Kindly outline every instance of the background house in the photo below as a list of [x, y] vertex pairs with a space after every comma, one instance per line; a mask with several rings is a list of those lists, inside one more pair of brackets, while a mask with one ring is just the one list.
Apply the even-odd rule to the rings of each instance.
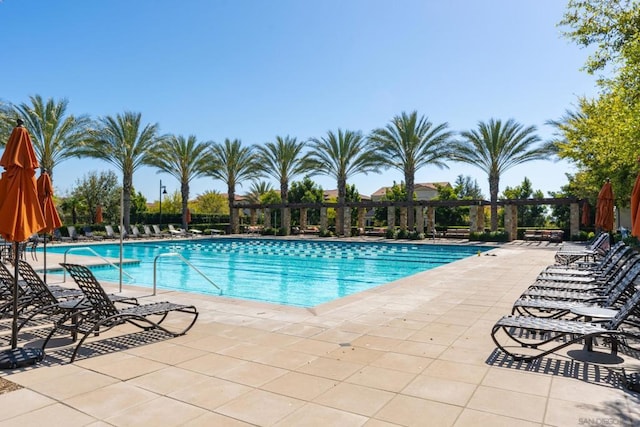
[[[432, 200], [438, 195], [438, 191], [436, 185], [447, 187], [451, 187], [451, 184], [448, 182], [438, 182], [434, 183], [415, 183], [414, 187], [414, 191], [416, 195], [416, 200]], [[385, 195], [387, 190], [391, 189], [390, 185], [389, 187], [383, 187], [379, 189], [371, 195], [371, 201], [378, 201], [382, 200]]]

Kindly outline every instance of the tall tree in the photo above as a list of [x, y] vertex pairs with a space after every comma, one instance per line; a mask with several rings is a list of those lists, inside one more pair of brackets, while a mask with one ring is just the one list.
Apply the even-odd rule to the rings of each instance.
[[210, 144], [198, 142], [195, 135], [189, 135], [188, 137], [171, 135], [159, 141], [157, 149], [152, 152], [149, 161], [151, 165], [156, 167], [162, 172], [168, 173], [179, 181], [181, 186], [182, 206], [182, 228], [186, 230], [188, 228], [187, 219], [187, 213], [190, 189], [189, 185], [192, 180], [206, 175], [211, 161], [211, 156], [208, 148]]
[[415, 185], [415, 175], [418, 170], [428, 165], [432, 165], [442, 168], [448, 167], [445, 161], [448, 154], [448, 146], [453, 133], [447, 130], [448, 124], [444, 123], [435, 126], [425, 116], [418, 117], [417, 110], [408, 114], [404, 112], [394, 117], [386, 127], [373, 130], [369, 138], [376, 150], [383, 154], [383, 161], [385, 165], [403, 172], [407, 193], [407, 200], [410, 204], [408, 210], [407, 220], [409, 229], [413, 231], [415, 219], [414, 209], [412, 204]]
[[310, 139], [311, 149], [309, 160], [311, 169], [336, 179], [338, 192], [339, 217], [337, 232], [341, 235], [345, 234], [343, 210], [346, 196], [346, 186], [348, 178], [360, 173], [379, 172], [380, 167], [383, 163], [383, 158], [374, 150], [370, 149], [366, 140], [360, 132], [339, 129], [337, 133], [329, 131], [325, 137]]
[[[302, 181], [295, 181], [291, 183], [291, 187], [288, 194], [288, 201], [291, 203], [322, 203], [324, 200], [324, 192], [321, 186], [315, 183], [309, 176], [305, 176]], [[307, 212], [307, 224], [312, 224], [316, 225], [320, 223], [320, 214], [319, 209], [309, 209]], [[300, 210], [292, 212], [292, 221], [297, 224], [300, 224]]]
[[547, 159], [554, 150], [552, 144], [548, 143], [539, 145], [540, 139], [535, 133], [537, 129], [533, 126], [525, 127], [511, 119], [504, 123], [500, 120], [491, 119], [488, 123], [479, 122], [476, 130], [462, 132], [460, 140], [454, 141], [451, 145], [450, 160], [471, 164], [483, 170], [488, 176], [491, 207], [491, 231], [496, 231], [498, 226], [497, 204], [499, 189], [500, 178], [502, 174], [514, 166], [530, 161]]
[[[640, 114], [640, 13], [640, 3], [635, 0], [572, 0], [561, 24], [568, 28], [564, 35], [581, 46], [593, 48], [593, 52], [585, 66], [587, 72], [606, 71], [608, 77], [599, 79], [600, 92], [595, 99], [580, 98], [576, 111], [569, 111], [559, 120], [550, 122], [558, 131], [557, 147], [559, 157], [573, 161], [579, 171], [571, 177], [573, 186], [584, 197], [594, 198], [605, 180], [610, 178], [617, 194], [626, 195], [631, 193], [633, 181], [627, 178], [637, 173], [637, 158], [640, 151], [640, 130], [637, 125]], [[628, 197], [621, 197], [615, 202], [623, 206], [629, 202]]]
[[158, 136], [158, 124], [152, 124], [142, 125], [142, 118], [140, 113], [126, 112], [115, 117], [109, 116], [99, 119], [98, 126], [86, 143], [80, 146], [77, 152], [79, 156], [86, 156], [104, 160], [117, 168], [122, 172], [123, 202], [123, 222], [126, 230], [130, 228], [130, 214], [134, 172], [141, 166], [150, 164], [151, 155], [156, 149], [158, 143], [162, 138]]
[[108, 221], [118, 218], [119, 213], [120, 193], [120, 188], [117, 175], [112, 171], [103, 171], [99, 173], [92, 171], [76, 181], [76, 185], [72, 192], [72, 197], [82, 202], [82, 206], [87, 208], [88, 222], [95, 223], [97, 206], [102, 206], [104, 218]]
[[0, 147], [4, 147], [10, 135], [12, 130], [17, 124], [15, 115], [9, 103], [4, 101], [0, 100]]
[[39, 95], [30, 97], [31, 105], [24, 103], [15, 107], [16, 114], [22, 118], [32, 140], [34, 148], [40, 164], [41, 171], [47, 171], [52, 179], [54, 175], [53, 170], [56, 165], [62, 161], [76, 155], [77, 148], [88, 136], [88, 129], [91, 122], [88, 116], [76, 116], [67, 114], [68, 100], [62, 99], [57, 101], [51, 98], [46, 101]]
[[258, 173], [258, 168], [255, 153], [255, 148], [252, 146], [243, 146], [241, 141], [237, 139], [231, 140], [225, 139], [224, 143], [213, 143], [210, 148], [210, 152], [212, 160], [206, 173], [215, 179], [223, 181], [227, 186], [228, 203], [230, 212], [230, 225], [232, 233], [239, 233], [239, 227], [238, 212], [233, 207], [235, 196], [236, 186], [241, 184], [244, 180], [251, 180], [257, 177]]
[[251, 187], [249, 191], [246, 195], [248, 202], [252, 204], [259, 204], [261, 199], [262, 195], [273, 190], [271, 184], [265, 181], [254, 181], [251, 183]]
[[[288, 199], [289, 181], [295, 177], [309, 170], [308, 155], [303, 153], [305, 145], [303, 142], [298, 142], [296, 138], [276, 136], [275, 142], [268, 142], [261, 146], [257, 147], [258, 166], [261, 172], [272, 177], [277, 180], [280, 186], [280, 196], [282, 201], [286, 202]], [[290, 210], [283, 207], [281, 216], [284, 224], [291, 222], [289, 217], [285, 217]], [[289, 235], [289, 230], [285, 229], [284, 233]]]
[[477, 180], [469, 176], [458, 175], [454, 184], [454, 188], [458, 199], [481, 200], [485, 198], [477, 182]]
[[[547, 208], [543, 205], [521, 205], [517, 207], [519, 226], [526, 227], [544, 227], [547, 221], [546, 214]], [[526, 176], [521, 184], [512, 188], [508, 186], [504, 189], [503, 194], [506, 199], [541, 199], [545, 196], [541, 190], [534, 190], [531, 182]]]
[[590, 73], [602, 70], [609, 64], [619, 64], [626, 61], [624, 57], [640, 46], [640, 5], [637, 0], [570, 0], [560, 25], [569, 28], [563, 32], [565, 36], [583, 47], [591, 47], [595, 46], [585, 65], [585, 69]]

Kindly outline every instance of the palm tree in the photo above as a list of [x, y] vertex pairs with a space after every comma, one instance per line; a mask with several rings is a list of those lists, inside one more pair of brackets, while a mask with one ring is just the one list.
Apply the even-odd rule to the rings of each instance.
[[477, 130], [466, 131], [461, 133], [462, 140], [454, 141], [451, 147], [450, 160], [471, 164], [479, 167], [488, 175], [491, 206], [491, 230], [496, 232], [498, 223], [497, 212], [497, 201], [499, 190], [499, 183], [501, 175], [512, 167], [530, 161], [546, 159], [553, 152], [553, 148], [549, 142], [537, 147], [541, 139], [535, 134], [536, 130], [535, 126], [525, 127], [511, 119], [504, 123], [500, 120], [491, 119], [488, 123], [479, 122]]
[[88, 116], [76, 116], [66, 114], [68, 103], [67, 99], [56, 101], [51, 97], [45, 102], [40, 95], [30, 97], [31, 105], [24, 103], [15, 107], [15, 112], [23, 119], [32, 139], [33, 145], [40, 164], [41, 171], [47, 171], [53, 181], [53, 168], [60, 162], [76, 155], [76, 149], [88, 136], [88, 129], [91, 122]]
[[309, 157], [310, 169], [336, 179], [338, 189], [339, 223], [338, 233], [343, 236], [345, 232], [344, 220], [340, 218], [345, 201], [347, 178], [360, 173], [378, 172], [380, 167], [383, 163], [382, 157], [368, 147], [365, 139], [360, 132], [339, 129], [337, 134], [329, 130], [325, 138], [311, 138], [311, 149]]
[[130, 211], [134, 172], [141, 166], [151, 164], [151, 158], [162, 138], [158, 136], [158, 124], [148, 124], [142, 127], [140, 113], [126, 112], [121, 115], [119, 114], [115, 117], [109, 116], [99, 119], [97, 129], [93, 131], [91, 137], [77, 150], [78, 156], [86, 156], [104, 160], [110, 163], [121, 171], [123, 176], [123, 221], [125, 229], [129, 229], [130, 221]]
[[199, 143], [194, 135], [190, 135], [187, 139], [183, 136], [175, 136], [171, 135], [161, 140], [150, 157], [149, 164], [158, 168], [162, 172], [168, 173], [179, 181], [181, 185], [182, 207], [182, 228], [187, 230], [187, 213], [189, 197], [189, 185], [192, 180], [206, 175], [209, 165], [211, 162], [208, 143]]
[[13, 129], [16, 125], [16, 118], [14, 112], [11, 107], [9, 103], [4, 102], [0, 99], [0, 147], [3, 147], [6, 143]]
[[418, 170], [428, 165], [433, 165], [441, 168], [448, 167], [445, 161], [452, 132], [447, 131], [448, 123], [443, 123], [435, 126], [423, 116], [419, 118], [416, 110], [409, 114], [404, 112], [400, 115], [394, 117], [386, 127], [373, 130], [369, 138], [375, 150], [384, 156], [383, 161], [389, 167], [403, 171], [409, 205], [407, 220], [409, 229], [414, 230], [414, 211], [412, 203], [414, 197], [415, 175]]
[[[296, 138], [284, 137], [277, 136], [275, 142], [268, 142], [262, 146], [257, 147], [258, 161], [258, 166], [260, 171], [275, 178], [280, 183], [280, 194], [282, 202], [286, 203], [288, 199], [288, 191], [289, 181], [298, 175], [309, 171], [308, 154], [303, 154], [302, 151], [306, 145], [302, 142], [297, 142]], [[290, 217], [284, 218], [289, 211], [282, 207], [282, 214], [283, 224], [288, 224], [290, 221]], [[289, 234], [289, 229], [284, 229], [285, 234]]]
[[230, 213], [230, 225], [232, 233], [239, 233], [239, 228], [238, 213], [233, 207], [235, 199], [235, 193], [236, 185], [240, 183], [244, 180], [250, 180], [256, 178], [258, 174], [258, 170], [253, 146], [242, 146], [241, 140], [235, 139], [233, 141], [226, 139], [223, 144], [215, 143], [211, 145], [210, 152], [212, 159], [207, 174], [215, 179], [221, 180], [227, 184], [228, 201]]
[[273, 189], [270, 183], [263, 181], [254, 181], [251, 185], [249, 192], [246, 196], [248, 202], [252, 204], [257, 204], [261, 203], [261, 196], [269, 192]]

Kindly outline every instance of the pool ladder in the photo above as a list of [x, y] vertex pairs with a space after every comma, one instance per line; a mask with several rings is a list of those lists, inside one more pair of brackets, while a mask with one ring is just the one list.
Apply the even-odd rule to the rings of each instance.
[[180, 254], [176, 252], [166, 252], [158, 255], [154, 258], [153, 281], [153, 293], [152, 295], [156, 296], [157, 278], [157, 262], [159, 258], [163, 257], [167, 257], [171, 256], [180, 258], [182, 261], [196, 272], [217, 289], [218, 289], [222, 296], [222, 289], [210, 279], [201, 271], [185, 258]]
[[[133, 281], [135, 280], [132, 276], [122, 269], [122, 267], [115, 264], [106, 258], [102, 256], [90, 247], [86, 246], [80, 247], [74, 247], [67, 249], [64, 253], [64, 263], [68, 262], [67, 261], [67, 254], [71, 252], [79, 251], [83, 250], [91, 252], [92, 254], [101, 259], [106, 263], [114, 268], [119, 270]], [[66, 282], [66, 269], [63, 269], [63, 282]]]

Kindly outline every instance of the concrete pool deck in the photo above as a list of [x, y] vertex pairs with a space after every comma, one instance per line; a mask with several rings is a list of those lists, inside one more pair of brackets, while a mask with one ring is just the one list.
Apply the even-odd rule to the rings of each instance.
[[[583, 348], [578, 344], [531, 364], [514, 362], [497, 352], [489, 334], [495, 321], [510, 311], [513, 302], [545, 266], [551, 264], [557, 246], [512, 242], [481, 256], [475, 256], [311, 309], [298, 308], [167, 291], [155, 297], [142, 298], [140, 302], [167, 299], [196, 305], [201, 313], [196, 325], [184, 336], [172, 338], [127, 326], [95, 338], [75, 363], [69, 365], [69, 340], [62, 337], [47, 348], [47, 359], [33, 367], [12, 371], [0, 371], [0, 375], [24, 388], [0, 395], [0, 425], [126, 426], [200, 426], [299, 426], [303, 425], [368, 426], [469, 426], [490, 425], [519, 426], [639, 425], [640, 395], [623, 389], [614, 372], [622, 366], [640, 372], [640, 360], [623, 353], [624, 365], [604, 365], [572, 359], [566, 353]], [[38, 342], [43, 337], [37, 328], [21, 333], [21, 345]], [[126, 286], [125, 294], [142, 295], [149, 291]], [[58, 262], [52, 254], [48, 265]]]

